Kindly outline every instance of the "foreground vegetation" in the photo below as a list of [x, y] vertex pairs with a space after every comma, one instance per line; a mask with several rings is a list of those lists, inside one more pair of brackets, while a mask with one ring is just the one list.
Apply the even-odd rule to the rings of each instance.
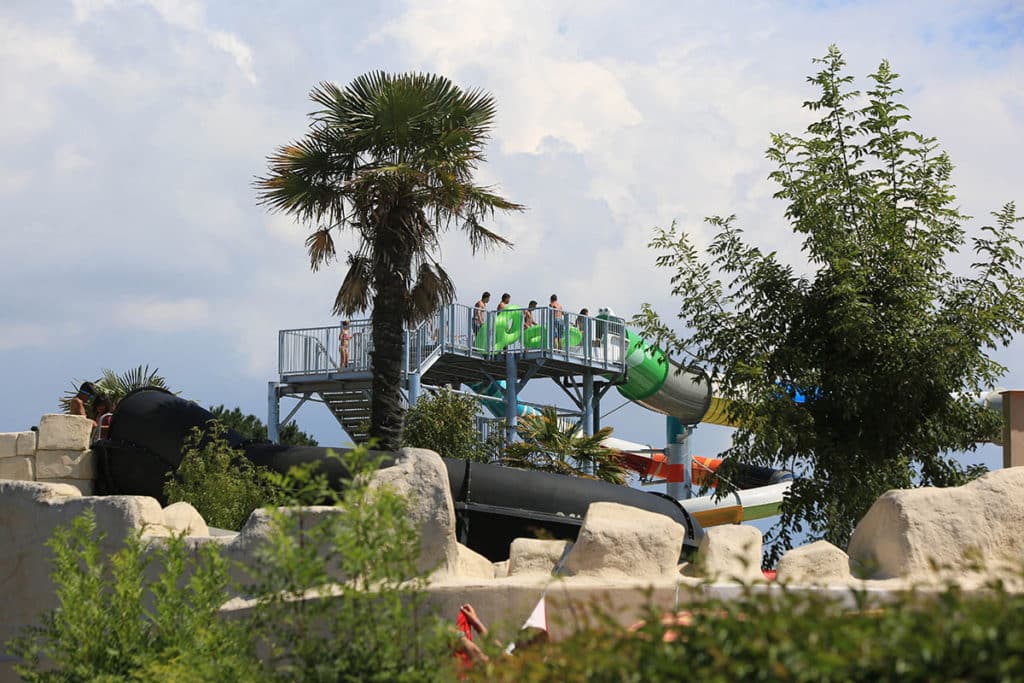
[[[281, 510], [269, 511], [270, 530], [252, 566], [235, 567], [220, 554], [218, 543], [207, 543], [197, 552], [188, 549], [182, 537], [148, 548], [139, 537], [132, 537], [109, 558], [101, 549], [104, 540], [90, 512], [75, 520], [70, 528], [59, 530], [49, 544], [55, 555], [53, 576], [59, 606], [8, 646], [10, 652], [24, 661], [16, 668], [25, 681], [404, 681], [434, 681], [451, 667], [449, 632], [422, 610], [423, 584], [415, 569], [420, 547], [403, 500], [388, 489], [370, 487], [369, 475], [378, 464], [359, 448], [343, 457], [343, 466], [352, 474], [342, 495], [331, 491], [324, 477], [311, 468], [300, 469], [275, 481], [290, 504], [335, 498], [337, 514], [319, 516], [315, 521]], [[254, 600], [251, 609], [225, 619], [217, 611], [238, 588], [232, 577], [240, 571], [249, 577], [247, 592]], [[163, 568], [155, 582], [148, 578], [151, 563]]]
[[871, 608], [862, 594], [860, 609], [848, 610], [819, 596], [785, 593], [775, 599], [751, 595], [735, 601], [709, 603], [682, 616], [677, 623], [663, 623], [658, 612], [652, 610], [645, 626], [633, 634], [604, 619], [562, 642], [526, 652], [474, 673], [473, 680], [509, 682], [573, 681], [654, 683], [684, 680], [711, 681], [1018, 681], [1024, 674], [1024, 594], [1007, 594], [1000, 586], [993, 586], [990, 593], [968, 597], [953, 588], [935, 596], [910, 594], [880, 608]]

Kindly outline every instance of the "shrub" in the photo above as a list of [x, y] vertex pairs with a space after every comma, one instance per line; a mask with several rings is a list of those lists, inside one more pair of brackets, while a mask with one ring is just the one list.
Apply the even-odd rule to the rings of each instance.
[[710, 601], [690, 611], [681, 625], [663, 625], [659, 611], [651, 609], [645, 627], [630, 634], [605, 616], [595, 625], [563, 641], [524, 652], [474, 672], [473, 680], [526, 683], [545, 681], [641, 682], [652, 683], [678, 681], [684, 672], [687, 679], [706, 681], [1012, 681], [1024, 677], [1024, 595], [1008, 593], [999, 585], [986, 592], [969, 596], [953, 588], [937, 594], [905, 594], [882, 606], [870, 607], [865, 594], [857, 595], [860, 607], [851, 611], [825, 595], [787, 592], [774, 596], [750, 594], [733, 601]]
[[[48, 543], [54, 554], [52, 575], [58, 607], [43, 616], [40, 626], [31, 628], [10, 643], [10, 651], [24, 661], [14, 668], [28, 682], [116, 680], [128, 680], [140, 672], [201, 663], [212, 680], [254, 680], [258, 672], [251, 639], [240, 626], [215, 617], [230, 587], [229, 565], [212, 543], [202, 548], [193, 557], [186, 548], [182, 537], [173, 537], [149, 553], [138, 536], [132, 536], [109, 558], [101, 551], [105, 535], [97, 530], [94, 514], [88, 509], [67, 528], [59, 528]], [[147, 586], [144, 571], [151, 560], [164, 567], [159, 579]], [[147, 675], [141, 680], [155, 680]]]
[[184, 501], [193, 505], [210, 526], [239, 531], [254, 509], [275, 503], [281, 496], [269, 479], [265, 470], [252, 464], [239, 449], [232, 449], [225, 437], [226, 427], [217, 420], [211, 420], [204, 429], [194, 427], [184, 445], [184, 454], [176, 472], [169, 474], [164, 486], [164, 493], [169, 503]]
[[474, 398], [456, 393], [448, 388], [444, 388], [434, 395], [421, 397], [406, 413], [402, 442], [404, 446], [430, 449], [446, 457], [484, 462], [491, 461], [490, 452], [482, 440], [476, 426], [476, 419], [480, 406]]
[[507, 444], [502, 459], [503, 464], [514, 467], [537, 470], [573, 476], [586, 476], [621, 485], [626, 483], [628, 473], [618, 453], [602, 443], [613, 433], [611, 427], [604, 427], [591, 436], [583, 435], [579, 424], [568, 424], [558, 416], [554, 408], [545, 406], [540, 415], [525, 416], [519, 420], [517, 432], [523, 440]]
[[[264, 555], [254, 568], [259, 578], [257, 620], [264, 628], [274, 674], [288, 680], [377, 681], [433, 681], [450, 663], [447, 631], [436, 618], [422, 616], [425, 580], [416, 573], [419, 550], [418, 531], [409, 520], [406, 502], [390, 489], [371, 485], [371, 474], [380, 463], [363, 447], [338, 456], [349, 475], [341, 495], [331, 490], [324, 475], [314, 467], [295, 468], [277, 482], [291, 502], [317, 501], [333, 496], [338, 514], [321, 516], [315, 524], [285, 509], [271, 510], [272, 525]], [[331, 583], [331, 573], [345, 577], [342, 583]]]

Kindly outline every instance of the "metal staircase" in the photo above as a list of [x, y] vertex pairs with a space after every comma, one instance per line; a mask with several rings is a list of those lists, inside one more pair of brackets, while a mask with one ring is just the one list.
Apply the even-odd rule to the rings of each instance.
[[319, 396], [348, 435], [357, 443], [364, 443], [368, 438], [368, 428], [370, 420], [371, 382], [362, 380], [355, 380], [338, 385], [328, 390], [320, 391]]

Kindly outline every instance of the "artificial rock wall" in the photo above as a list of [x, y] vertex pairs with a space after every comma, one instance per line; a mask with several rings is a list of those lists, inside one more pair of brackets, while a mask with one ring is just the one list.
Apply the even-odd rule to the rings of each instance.
[[92, 420], [79, 416], [59, 414], [46, 414], [40, 420], [38, 431], [28, 431], [0, 433], [0, 479], [75, 485], [85, 495], [91, 495], [94, 489], [95, 469], [93, 455], [89, 447], [94, 424]]

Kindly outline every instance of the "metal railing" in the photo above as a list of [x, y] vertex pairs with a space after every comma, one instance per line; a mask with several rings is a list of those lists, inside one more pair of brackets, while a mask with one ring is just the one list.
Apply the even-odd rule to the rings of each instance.
[[347, 342], [349, 354], [347, 366], [342, 368], [341, 336], [342, 328], [341, 324], [327, 327], [291, 329], [279, 331], [279, 351], [278, 366], [280, 375], [303, 375], [335, 373], [345, 371], [368, 371], [372, 367], [370, 353], [373, 347], [370, 320], [351, 321], [348, 331], [351, 337]]
[[[627, 345], [624, 323], [620, 320], [605, 320], [545, 307], [484, 311], [460, 304], [450, 304], [406, 334], [405, 373], [424, 371], [443, 353], [484, 358], [513, 353], [560, 359], [583, 364], [608, 372], [624, 371]], [[279, 333], [279, 375], [321, 374], [341, 372], [340, 325], [329, 327], [284, 330]], [[348, 370], [367, 371], [371, 369], [372, 336], [369, 320], [357, 320], [350, 323], [349, 357]]]

